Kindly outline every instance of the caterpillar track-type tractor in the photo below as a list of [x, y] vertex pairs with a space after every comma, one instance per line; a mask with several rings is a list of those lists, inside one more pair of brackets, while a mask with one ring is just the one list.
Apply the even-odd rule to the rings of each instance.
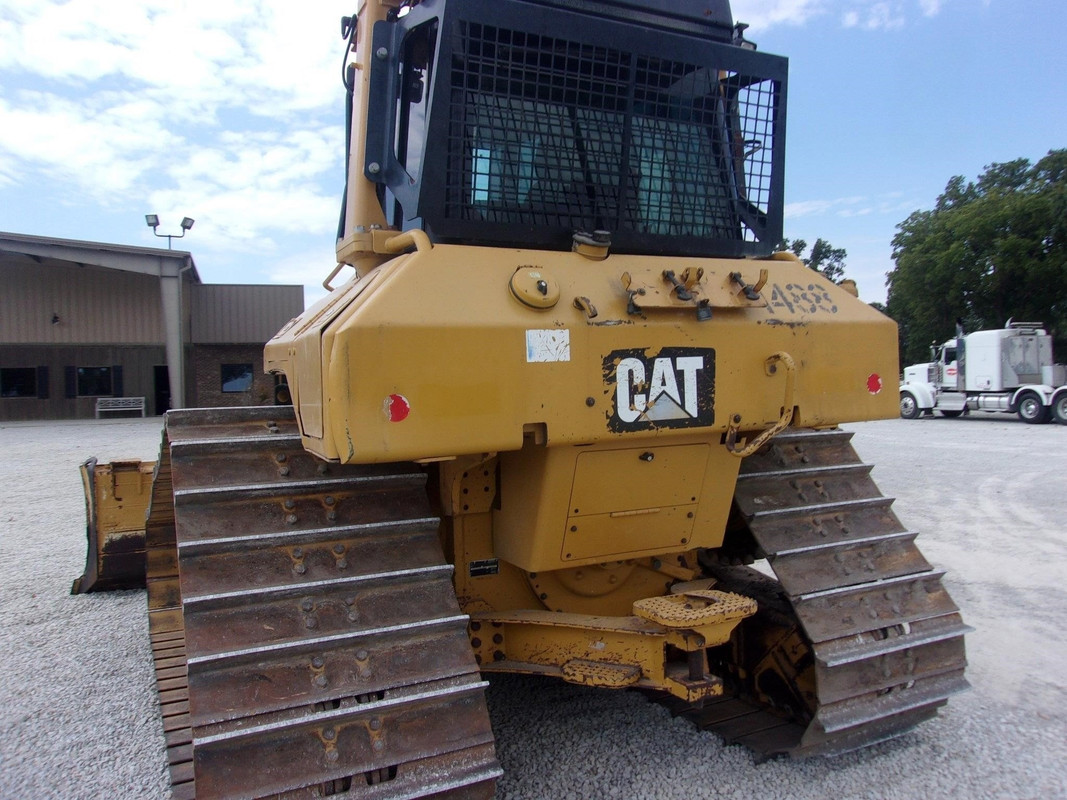
[[692, 723], [766, 756], [835, 754], [892, 737], [931, 717], [965, 683], [964, 623], [941, 581], [878, 490], [838, 423], [898, 416], [896, 334], [894, 323], [788, 254], [772, 252], [782, 233], [787, 61], [755, 50], [724, 0], [364, 0], [343, 25], [349, 55], [347, 185], [329, 294], [266, 344], [266, 368], [284, 375], [291, 405], [170, 411], [152, 489], [146, 533], [150, 620], [176, 797], [491, 797], [500, 772], [486, 708], [485, 677], [500, 672], [552, 677], [586, 686], [643, 691]]

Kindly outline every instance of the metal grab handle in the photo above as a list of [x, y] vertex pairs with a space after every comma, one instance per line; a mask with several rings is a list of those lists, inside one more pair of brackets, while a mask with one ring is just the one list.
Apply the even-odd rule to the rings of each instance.
[[427, 234], [420, 229], [413, 229], [388, 238], [383, 245], [383, 249], [386, 253], [393, 254], [400, 253], [413, 245], [418, 252], [426, 252], [432, 249], [432, 244]]
[[338, 263], [331, 273], [326, 277], [322, 283], [323, 288], [332, 293], [335, 289], [331, 284], [332, 281], [344, 267], [349, 266], [348, 264], [341, 262], [343, 263]]
[[790, 425], [793, 416], [796, 367], [794, 359], [787, 352], [779, 351], [768, 357], [765, 363], [765, 370], [769, 376], [777, 373], [777, 365], [780, 361], [786, 369], [785, 394], [781, 416], [773, 426], [760, 434], [743, 448], [736, 449], [742, 415], [734, 414], [727, 430], [725, 444], [728, 451], [739, 458], [744, 458], [754, 453], [774, 436]]

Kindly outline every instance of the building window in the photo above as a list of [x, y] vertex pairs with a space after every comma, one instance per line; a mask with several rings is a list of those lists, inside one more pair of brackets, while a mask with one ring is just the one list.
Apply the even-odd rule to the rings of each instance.
[[253, 383], [253, 364], [221, 364], [221, 389], [223, 393], [234, 393], [251, 391]]
[[37, 379], [37, 369], [32, 367], [26, 368], [0, 368], [0, 397], [9, 398], [38, 398]]
[[112, 377], [112, 367], [77, 367], [77, 393], [78, 397], [109, 396], [113, 394]]

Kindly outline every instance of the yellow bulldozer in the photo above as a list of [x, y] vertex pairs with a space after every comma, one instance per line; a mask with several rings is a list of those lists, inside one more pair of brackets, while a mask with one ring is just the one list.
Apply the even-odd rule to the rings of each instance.
[[491, 797], [500, 773], [485, 704], [485, 674], [510, 671], [610, 689], [639, 689], [695, 724], [765, 756], [835, 754], [892, 737], [929, 718], [965, 683], [964, 626], [956, 607], [837, 424], [898, 416], [895, 323], [775, 246], [782, 236], [787, 61], [756, 50], [724, 0], [359, 0], [357, 14], [344, 19], [348, 108], [347, 182], [328, 294], [266, 344], [266, 368], [286, 376], [284, 406], [170, 411], [151, 480], [140, 464], [85, 465], [91, 560], [80, 590], [147, 580], [151, 634], [175, 797]]

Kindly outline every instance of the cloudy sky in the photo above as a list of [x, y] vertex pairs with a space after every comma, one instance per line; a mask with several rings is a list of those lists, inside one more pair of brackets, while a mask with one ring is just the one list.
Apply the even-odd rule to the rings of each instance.
[[[160, 233], [178, 233], [183, 215], [197, 222], [179, 247], [192, 251], [204, 281], [305, 283], [308, 303], [323, 293], [318, 284], [333, 267], [333, 243], [343, 182], [343, 104], [340, 17], [353, 11], [356, 2], [236, 0], [0, 0], [0, 231], [163, 247], [144, 224], [144, 213], [160, 215]], [[858, 281], [863, 299], [882, 301], [894, 227], [915, 209], [929, 208], [952, 175], [977, 176], [986, 164], [1024, 157], [1034, 160], [1067, 144], [1067, 52], [1061, 38], [1067, 26], [1066, 0], [733, 0], [734, 14], [761, 49], [790, 56], [786, 236], [813, 241], [820, 236], [849, 252], [847, 273]]]

